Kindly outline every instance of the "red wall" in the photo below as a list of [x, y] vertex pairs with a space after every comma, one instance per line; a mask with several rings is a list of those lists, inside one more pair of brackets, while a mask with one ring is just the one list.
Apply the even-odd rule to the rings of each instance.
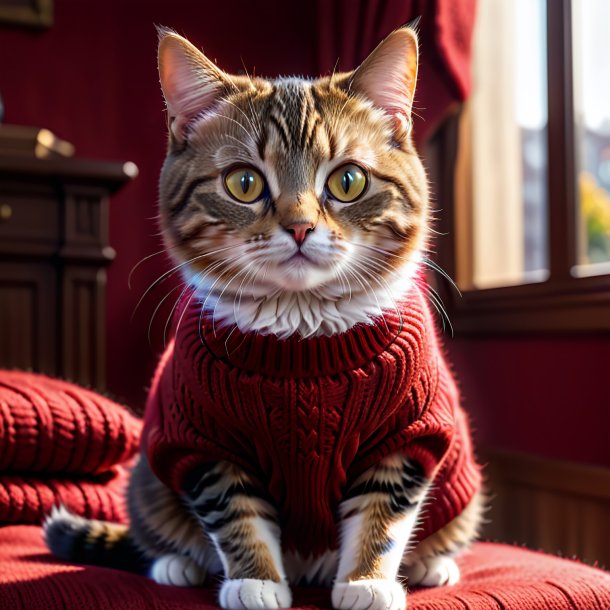
[[[45, 126], [76, 145], [79, 156], [134, 161], [140, 169], [140, 176], [111, 201], [111, 243], [119, 253], [108, 274], [108, 378], [110, 390], [133, 406], [141, 406], [159, 347], [162, 324], [153, 330], [153, 346], [149, 345], [146, 328], [155, 305], [169, 289], [154, 290], [131, 321], [133, 309], [148, 285], [166, 268], [157, 256], [143, 263], [134, 274], [131, 291], [126, 284], [129, 272], [141, 258], [160, 249], [156, 226], [157, 178], [164, 153], [165, 131], [163, 107], [156, 71], [156, 36], [153, 23], [169, 26], [186, 35], [229, 70], [240, 71], [245, 58], [248, 69], [268, 74], [317, 73], [316, 28], [312, 10], [302, 11], [299, 3], [284, 2], [279, 12], [272, 2], [229, 1], [211, 4], [185, 0], [143, 0], [91, 2], [80, 0], [55, 0], [55, 26], [42, 34], [0, 27], [0, 90], [6, 105], [6, 122]], [[483, 444], [555, 457], [610, 465], [610, 338], [576, 338], [492, 340], [459, 339], [447, 342], [460, 379], [467, 407], [473, 413], [477, 437]]]
[[465, 405], [472, 415], [476, 436], [480, 445], [535, 454], [551, 458], [579, 461], [610, 466], [610, 337], [569, 337], [502, 339], [458, 339], [446, 341], [451, 359], [457, 371]]

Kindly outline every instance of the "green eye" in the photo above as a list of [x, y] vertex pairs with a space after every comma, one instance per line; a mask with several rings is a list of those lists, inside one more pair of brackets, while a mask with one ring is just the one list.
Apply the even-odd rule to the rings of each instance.
[[258, 200], [263, 192], [265, 185], [264, 179], [259, 172], [249, 167], [240, 167], [229, 172], [225, 178], [225, 187], [228, 193], [234, 198], [240, 202], [245, 203], [252, 203]]
[[365, 190], [367, 185], [367, 178], [365, 172], [358, 166], [354, 164], [346, 164], [335, 170], [329, 177], [327, 181], [327, 187], [330, 194], [334, 199], [344, 203], [353, 201], [359, 197]]

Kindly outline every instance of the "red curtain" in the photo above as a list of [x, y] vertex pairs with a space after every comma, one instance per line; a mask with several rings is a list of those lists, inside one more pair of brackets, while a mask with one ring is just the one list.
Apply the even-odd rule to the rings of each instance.
[[378, 43], [394, 29], [419, 17], [417, 28], [420, 34], [420, 69], [415, 101], [414, 134], [420, 144], [431, 134], [451, 106], [466, 99], [470, 89], [470, 60], [472, 33], [474, 25], [476, 0], [317, 0], [317, 14], [318, 40], [317, 49], [318, 71], [323, 74], [333, 70], [336, 64], [338, 69], [354, 69]]

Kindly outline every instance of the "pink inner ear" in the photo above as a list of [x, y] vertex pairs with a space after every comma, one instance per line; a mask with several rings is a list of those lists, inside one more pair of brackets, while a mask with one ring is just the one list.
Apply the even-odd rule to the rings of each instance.
[[171, 128], [174, 135], [178, 136], [182, 135], [186, 126], [192, 119], [201, 114], [212, 109], [218, 98], [219, 91], [222, 84], [217, 75], [206, 69], [205, 57], [195, 49], [176, 39], [162, 40], [159, 52], [159, 64], [161, 85], [166, 101], [169, 114], [172, 119]]
[[414, 34], [405, 30], [398, 30], [389, 36], [367, 59], [356, 72], [354, 78], [354, 84], [356, 89], [372, 101], [378, 107], [393, 116], [398, 115], [408, 119], [411, 112], [417, 72], [417, 41]]

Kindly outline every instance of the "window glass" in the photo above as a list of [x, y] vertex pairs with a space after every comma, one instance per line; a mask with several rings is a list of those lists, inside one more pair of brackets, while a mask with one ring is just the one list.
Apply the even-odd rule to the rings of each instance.
[[472, 258], [471, 287], [482, 288], [545, 280], [548, 275], [547, 201], [547, 120], [546, 19], [546, 0], [479, 0], [475, 33], [473, 69], [474, 87], [468, 110], [468, 133], [472, 172], [471, 180]]
[[578, 173], [579, 216], [578, 223], [578, 248], [577, 259], [580, 267], [575, 270], [577, 274], [608, 273], [610, 261], [610, 29], [610, 2], [606, 0], [573, 0], [574, 93]]

